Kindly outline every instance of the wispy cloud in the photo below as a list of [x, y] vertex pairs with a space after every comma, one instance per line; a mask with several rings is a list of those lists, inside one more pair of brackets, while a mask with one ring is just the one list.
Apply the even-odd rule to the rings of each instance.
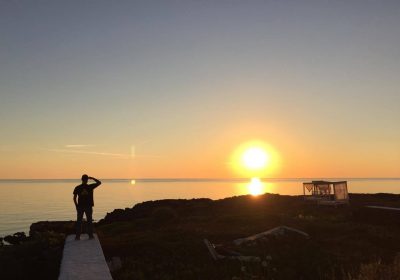
[[119, 158], [128, 159], [131, 157], [129, 154], [111, 153], [107, 152], [89, 151], [78, 150], [64, 149], [44, 149], [51, 152], [64, 153], [84, 154], [93, 155], [106, 156]]
[[82, 148], [93, 147], [96, 145], [82, 144], [69, 144], [64, 146], [66, 147], [64, 148]]
[[90, 149], [85, 149], [87, 148], [96, 147], [96, 145], [90, 144], [68, 144], [60, 148], [40, 148], [44, 150], [51, 152], [61, 153], [80, 154], [92, 155], [103, 156], [118, 158], [123, 159], [146, 158], [159, 158], [160, 156], [153, 155], [149, 155], [137, 154], [135, 145], [131, 145], [129, 153], [124, 154], [122, 153], [116, 153], [100, 151], [94, 151]]

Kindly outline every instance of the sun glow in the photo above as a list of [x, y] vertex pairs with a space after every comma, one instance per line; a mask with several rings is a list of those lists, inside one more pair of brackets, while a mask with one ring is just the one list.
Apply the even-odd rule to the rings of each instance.
[[279, 167], [279, 157], [277, 152], [275, 148], [264, 142], [257, 140], [253, 140], [245, 143], [241, 145], [234, 151], [231, 162], [231, 165], [236, 176], [251, 178], [257, 177], [258, 178], [262, 177], [275, 176]]

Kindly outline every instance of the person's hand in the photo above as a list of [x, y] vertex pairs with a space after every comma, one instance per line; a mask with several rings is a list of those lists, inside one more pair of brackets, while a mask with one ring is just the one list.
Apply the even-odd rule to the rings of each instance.
[[89, 176], [88, 175], [88, 179], [93, 179], [93, 177]]

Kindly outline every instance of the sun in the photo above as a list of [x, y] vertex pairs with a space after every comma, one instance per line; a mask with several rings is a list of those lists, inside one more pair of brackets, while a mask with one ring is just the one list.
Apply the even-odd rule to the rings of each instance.
[[242, 156], [242, 160], [244, 167], [245, 167], [251, 170], [255, 170], [262, 169], [266, 167], [269, 161], [269, 156], [265, 150], [263, 148], [259, 147], [250, 147], [245, 150]]
[[262, 178], [266, 176], [275, 176], [279, 172], [280, 162], [280, 157], [277, 149], [268, 143], [261, 140], [250, 140], [239, 145], [233, 152], [231, 156], [230, 163], [232, 170], [236, 176], [240, 176], [246, 178], [250, 178], [257, 177]]

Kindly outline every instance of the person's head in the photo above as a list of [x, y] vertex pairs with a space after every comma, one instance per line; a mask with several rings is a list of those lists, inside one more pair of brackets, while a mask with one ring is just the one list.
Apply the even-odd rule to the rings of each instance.
[[88, 175], [87, 176], [86, 174], [82, 175], [82, 179], [81, 177], [82, 183], [87, 183], [88, 181]]

